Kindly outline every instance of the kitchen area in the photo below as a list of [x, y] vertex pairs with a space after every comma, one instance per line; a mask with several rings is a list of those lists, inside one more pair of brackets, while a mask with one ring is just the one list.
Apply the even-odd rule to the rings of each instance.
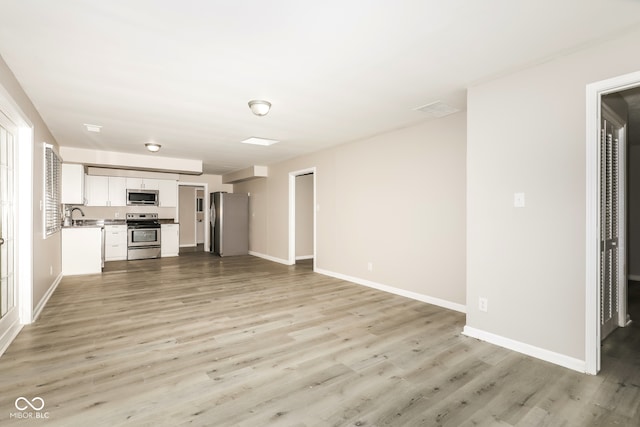
[[64, 275], [94, 274], [102, 271], [105, 262], [179, 256], [178, 187], [178, 175], [169, 173], [87, 167], [80, 164], [62, 164], [61, 199], [63, 204], [62, 233], [62, 270]]

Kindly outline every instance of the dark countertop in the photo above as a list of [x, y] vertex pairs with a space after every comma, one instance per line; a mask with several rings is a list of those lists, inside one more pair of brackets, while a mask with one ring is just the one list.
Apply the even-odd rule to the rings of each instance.
[[[63, 225], [62, 228], [97, 227], [102, 227], [106, 225], [126, 225], [126, 220], [122, 219], [74, 219], [74, 225], [66, 226]], [[171, 218], [165, 219], [158, 219], [159, 224], [179, 224]]]
[[106, 225], [126, 225], [126, 221], [123, 219], [89, 219], [75, 218], [73, 225], [67, 226], [63, 225], [62, 228], [67, 228], [90, 227], [102, 227]]

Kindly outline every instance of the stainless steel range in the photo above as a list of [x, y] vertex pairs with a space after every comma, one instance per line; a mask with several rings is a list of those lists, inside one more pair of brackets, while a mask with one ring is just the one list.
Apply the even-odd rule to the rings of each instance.
[[157, 213], [127, 213], [126, 218], [128, 233], [128, 243], [127, 260], [154, 258], [159, 258], [161, 253], [161, 226], [159, 222]]

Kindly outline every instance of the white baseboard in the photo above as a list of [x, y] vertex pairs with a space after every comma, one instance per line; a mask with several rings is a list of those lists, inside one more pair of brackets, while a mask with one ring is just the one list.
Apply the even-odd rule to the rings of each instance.
[[38, 304], [34, 309], [32, 322], [35, 322], [41, 313], [46, 304], [51, 296], [58, 286], [64, 276], [61, 272]]
[[293, 265], [287, 260], [283, 259], [264, 254], [252, 251], [249, 251], [249, 255], [250, 255], [262, 258], [271, 261], [287, 265]]
[[314, 255], [305, 255], [303, 256], [296, 256], [296, 260], [304, 260], [313, 259], [314, 257]]
[[2, 356], [12, 342], [16, 337], [21, 330], [23, 326], [16, 317], [15, 321], [0, 338], [0, 356]]
[[582, 360], [576, 359], [565, 355], [507, 338], [471, 327], [465, 326], [462, 333], [469, 337], [474, 338], [514, 351], [564, 367], [582, 373], [586, 373], [586, 362]]
[[186, 244], [180, 244], [179, 247], [197, 247], [197, 244], [193, 243], [190, 243]]
[[466, 305], [455, 303], [445, 300], [405, 290], [359, 278], [337, 273], [322, 269], [316, 268], [315, 272], [332, 277], [362, 285], [386, 292], [398, 295], [423, 302], [463, 313], [466, 313]]
[[640, 275], [633, 275], [629, 274], [628, 277], [629, 280], [636, 281], [640, 281]]

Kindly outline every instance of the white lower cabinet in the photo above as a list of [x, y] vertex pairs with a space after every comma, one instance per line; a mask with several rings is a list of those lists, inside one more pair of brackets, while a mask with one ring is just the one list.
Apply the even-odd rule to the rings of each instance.
[[62, 271], [63, 275], [95, 274], [102, 271], [102, 228], [98, 226], [96, 227], [84, 227], [62, 228]]
[[126, 260], [127, 258], [127, 225], [105, 225], [105, 261]]
[[161, 257], [179, 256], [179, 224], [161, 224]]

